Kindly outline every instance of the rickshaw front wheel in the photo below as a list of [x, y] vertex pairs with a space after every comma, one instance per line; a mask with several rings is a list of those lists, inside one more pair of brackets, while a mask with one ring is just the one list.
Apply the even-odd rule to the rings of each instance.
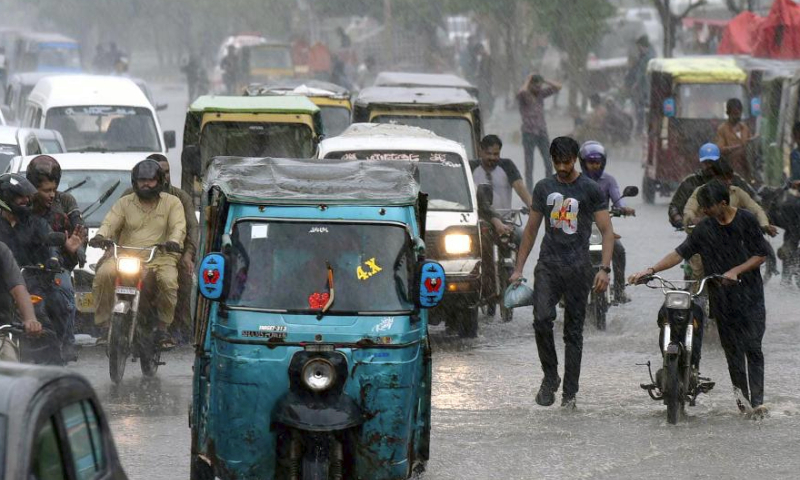
[[214, 475], [212, 467], [197, 455], [192, 455], [190, 467], [190, 480], [214, 480]]

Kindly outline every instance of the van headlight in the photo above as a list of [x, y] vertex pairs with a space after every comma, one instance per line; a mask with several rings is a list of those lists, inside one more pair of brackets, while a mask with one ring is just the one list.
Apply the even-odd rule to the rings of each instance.
[[678, 291], [666, 292], [665, 303], [665, 307], [669, 309], [680, 309], [685, 310], [690, 308], [691, 304], [691, 294], [688, 292]]
[[591, 234], [589, 239], [590, 245], [598, 245], [602, 244], [602, 235], [599, 229], [595, 223], [592, 223], [592, 227]]
[[303, 382], [307, 388], [314, 392], [321, 392], [326, 390], [334, 384], [336, 379], [336, 370], [331, 362], [322, 358], [315, 358], [308, 361], [303, 367], [301, 377]]
[[449, 254], [464, 254], [470, 252], [472, 247], [471, 242], [472, 241], [470, 236], [466, 234], [446, 234], [444, 240], [445, 248], [445, 252]]
[[130, 275], [138, 274], [140, 270], [140, 266], [141, 262], [139, 258], [131, 257], [120, 257], [117, 261], [117, 271], [120, 273]]

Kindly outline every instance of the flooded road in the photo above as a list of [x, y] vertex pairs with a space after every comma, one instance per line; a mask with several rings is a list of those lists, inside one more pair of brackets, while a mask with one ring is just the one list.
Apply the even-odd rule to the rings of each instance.
[[[699, 396], [697, 407], [688, 407], [688, 420], [676, 426], [666, 426], [664, 406], [650, 399], [638, 385], [648, 381], [647, 368], [635, 364], [658, 360], [656, 313], [663, 299], [661, 293], [641, 287], [628, 288], [632, 303], [610, 309], [608, 330], [602, 333], [587, 325], [577, 412], [564, 412], [557, 406], [542, 408], [533, 401], [542, 378], [531, 325], [532, 309], [519, 309], [510, 325], [483, 318], [479, 339], [466, 342], [445, 334], [443, 326], [432, 327], [434, 359], [433, 419], [431, 461], [421, 479], [637, 478], [664, 476], [679, 478], [796, 478], [800, 460], [797, 454], [800, 428], [800, 320], [797, 313], [800, 290], [771, 281], [767, 286], [767, 329], [763, 344], [766, 362], [765, 402], [772, 412], [769, 418], [757, 422], [743, 418], [736, 408], [725, 360], [715, 332], [710, 331], [705, 340], [701, 372], [718, 383], [710, 394]], [[105, 353], [86, 349], [75, 368], [91, 380], [111, 418], [111, 425], [124, 468], [131, 479], [188, 479], [190, 442], [187, 411], [191, 396], [192, 352], [188, 348], [166, 353], [156, 379], [143, 380], [137, 364], [129, 364], [123, 384], [114, 388], [109, 379]], [[684, 238], [667, 224], [665, 198], [648, 207], [639, 197], [630, 201], [638, 216], [614, 221], [628, 252], [628, 273], [653, 264]], [[640, 148], [609, 148], [609, 171], [622, 185], [641, 185]], [[502, 118], [494, 116], [486, 132], [500, 134], [506, 144], [501, 154], [522, 166], [522, 147], [511, 139], [519, 120], [515, 111]], [[176, 87], [156, 88], [156, 98], [170, 101], [170, 108], [161, 115], [166, 128], [181, 131], [185, 93]], [[557, 118], [550, 123], [550, 135], [569, 134], [570, 124]], [[562, 359], [561, 321], [556, 323], [558, 352]], [[530, 279], [538, 251], [533, 252], [525, 273]], [[176, 179], [179, 149], [170, 152]], [[542, 177], [541, 161], [536, 158], [536, 179]], [[663, 276], [681, 278], [677, 267]]]

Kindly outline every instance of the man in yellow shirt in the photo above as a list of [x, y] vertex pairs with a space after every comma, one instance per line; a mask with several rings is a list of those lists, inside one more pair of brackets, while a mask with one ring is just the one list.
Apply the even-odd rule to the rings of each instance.
[[[130, 178], [135, 193], [122, 196], [105, 217], [96, 235], [89, 243], [92, 247], [102, 247], [111, 239], [121, 246], [145, 248], [158, 244], [166, 244], [166, 252], [158, 251], [147, 267], [156, 278], [158, 297], [155, 302], [159, 317], [158, 330], [158, 341], [164, 348], [174, 345], [166, 330], [173, 320], [177, 300], [178, 282], [177, 266], [186, 233], [186, 222], [182, 205], [178, 198], [163, 192], [164, 173], [157, 161], [148, 159], [136, 164]], [[105, 260], [97, 270], [93, 285], [93, 295], [96, 302], [95, 323], [106, 328], [114, 306], [115, 294], [116, 262]]]

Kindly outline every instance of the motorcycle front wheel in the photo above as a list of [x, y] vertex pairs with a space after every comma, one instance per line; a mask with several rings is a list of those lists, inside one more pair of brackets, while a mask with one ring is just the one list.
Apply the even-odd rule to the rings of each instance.
[[142, 373], [146, 377], [152, 377], [156, 375], [160, 361], [161, 350], [159, 346], [155, 344], [154, 339], [155, 332], [152, 331], [146, 335], [139, 331], [136, 335], [140, 337], [140, 350], [139, 361]]
[[121, 383], [124, 375], [125, 369], [129, 354], [128, 334], [129, 330], [130, 319], [128, 314], [120, 314], [114, 313], [111, 318], [110, 323], [108, 346], [109, 370], [111, 380], [116, 384]]
[[668, 355], [665, 361], [664, 396], [664, 400], [667, 407], [667, 422], [670, 424], [677, 424], [683, 404], [682, 395], [680, 387], [679, 372], [679, 360], [677, 355]]

